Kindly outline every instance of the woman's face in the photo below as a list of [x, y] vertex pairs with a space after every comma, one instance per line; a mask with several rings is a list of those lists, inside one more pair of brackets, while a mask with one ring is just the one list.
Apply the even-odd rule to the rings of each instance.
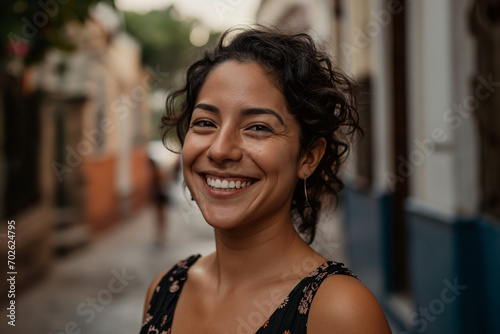
[[197, 98], [182, 153], [183, 171], [186, 184], [201, 210], [207, 222], [214, 227], [221, 229], [228, 229], [246, 226], [260, 226], [264, 227], [278, 219], [290, 220], [290, 210], [291, 200], [298, 176], [302, 177], [305, 170], [303, 159], [299, 157], [299, 124], [288, 111], [282, 94], [273, 84], [260, 66], [255, 63], [242, 63], [234, 61], [226, 61], [213, 69], [208, 75]]

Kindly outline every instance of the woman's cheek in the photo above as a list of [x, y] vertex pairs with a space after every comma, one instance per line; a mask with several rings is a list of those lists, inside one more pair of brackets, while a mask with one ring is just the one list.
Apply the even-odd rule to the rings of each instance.
[[187, 136], [186, 136], [182, 152], [181, 158], [184, 165], [188, 165], [193, 162], [196, 156], [200, 154], [206, 144], [207, 143], [203, 144], [203, 140], [196, 137], [201, 137], [195, 135], [188, 132]]

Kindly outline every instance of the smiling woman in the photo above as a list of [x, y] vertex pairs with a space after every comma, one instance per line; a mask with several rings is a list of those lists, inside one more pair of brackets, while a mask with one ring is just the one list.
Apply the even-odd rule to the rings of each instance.
[[[182, 145], [183, 174], [187, 186], [207, 222], [215, 230], [216, 252], [203, 257], [194, 255], [162, 273], [153, 281], [147, 296], [142, 333], [333, 333], [390, 333], [386, 320], [375, 298], [343, 264], [330, 261], [317, 253], [307, 244], [314, 239], [318, 214], [322, 202], [336, 196], [342, 187], [338, 172], [348, 147], [346, 135], [359, 130], [353, 94], [354, 84], [343, 74], [332, 66], [330, 59], [316, 48], [312, 39], [307, 34], [291, 35], [262, 28], [227, 31], [221, 38], [217, 46], [188, 69], [186, 85], [169, 96], [163, 122], [166, 136], [171, 129], [175, 131]], [[291, 272], [291, 268], [305, 268], [309, 268]], [[299, 232], [306, 236], [307, 242], [303, 240]]]

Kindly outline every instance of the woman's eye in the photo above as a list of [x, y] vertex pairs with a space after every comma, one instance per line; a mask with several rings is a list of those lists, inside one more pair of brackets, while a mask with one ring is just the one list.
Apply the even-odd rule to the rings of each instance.
[[214, 123], [210, 121], [206, 120], [199, 120], [192, 122], [191, 127], [199, 127], [204, 128], [211, 127], [215, 127]]
[[260, 124], [255, 124], [248, 128], [251, 130], [259, 132], [264, 132], [273, 133], [273, 131], [270, 127]]

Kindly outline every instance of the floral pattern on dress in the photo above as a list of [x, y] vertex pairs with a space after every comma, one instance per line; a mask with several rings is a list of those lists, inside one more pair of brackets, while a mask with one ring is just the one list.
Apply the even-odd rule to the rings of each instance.
[[289, 297], [287, 296], [282, 303], [278, 308], [280, 309], [284, 308], [287, 304], [289, 299]]
[[179, 286], [178, 283], [179, 283], [176, 279], [176, 282], [175, 280], [169, 288], [169, 292], [171, 293], [174, 293], [179, 290]]
[[153, 317], [151, 314], [147, 313], [143, 323], [142, 326], [143, 326], [151, 321]]

